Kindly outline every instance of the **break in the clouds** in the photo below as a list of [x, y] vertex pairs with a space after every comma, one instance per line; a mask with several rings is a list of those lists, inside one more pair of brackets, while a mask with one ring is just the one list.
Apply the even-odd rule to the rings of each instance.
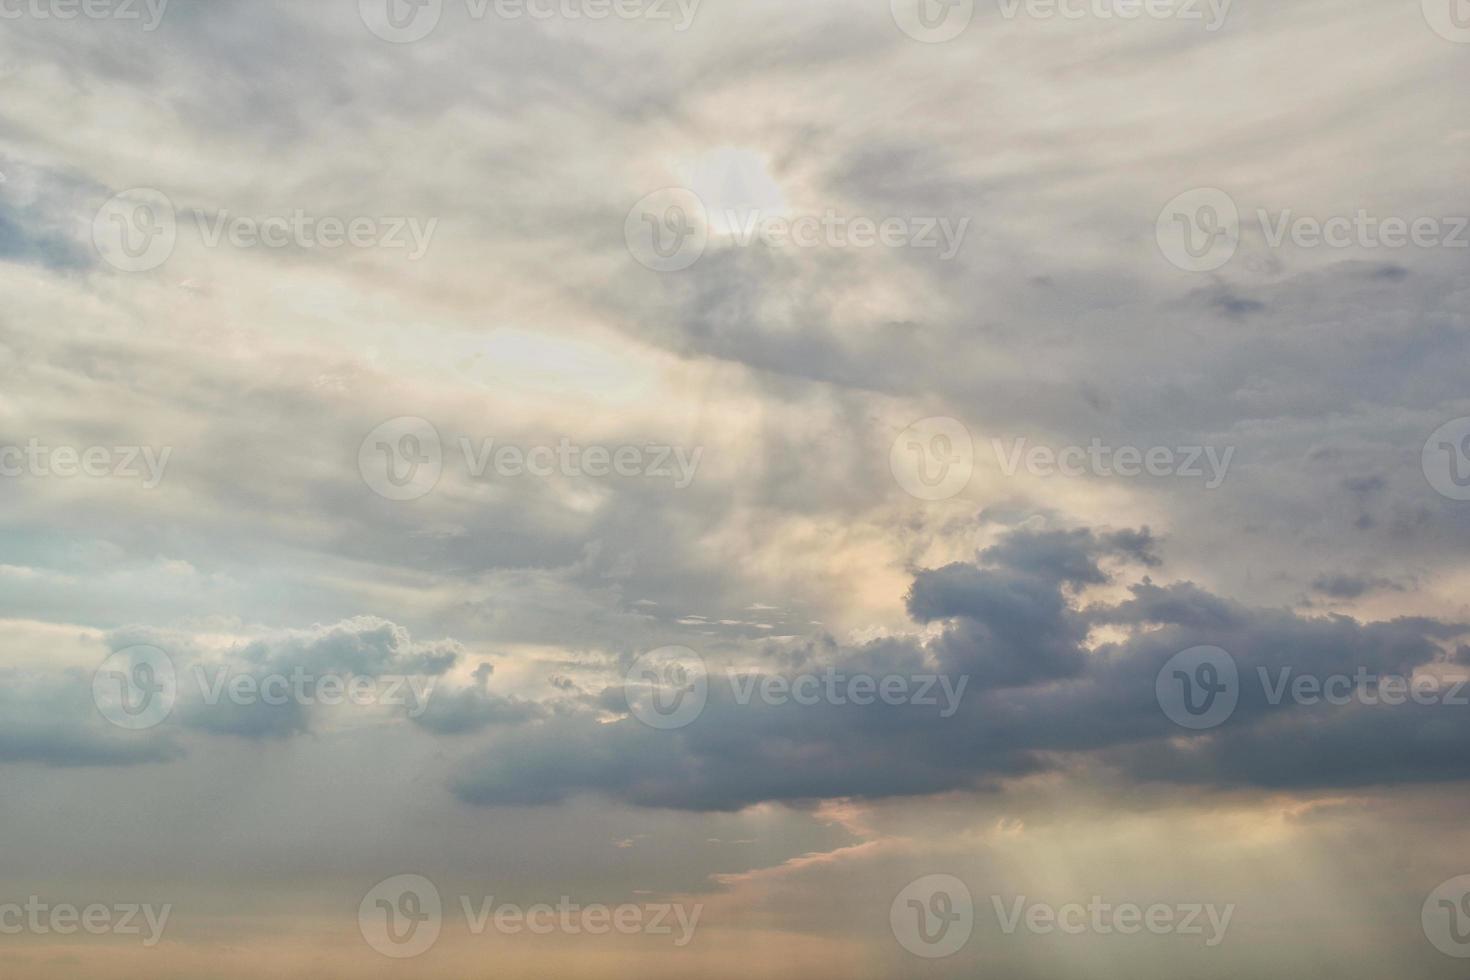
[[[903, 976], [927, 963], [941, 976], [1454, 976], [1453, 935], [1430, 920], [1462, 867], [1467, 714], [1470, 398], [1465, 389], [1469, 38], [1453, 0], [1235, 3], [571, 2], [69, 3], [0, 3], [0, 810], [15, 901], [174, 908], [155, 947], [9, 928], [0, 888], [0, 957], [21, 976], [463, 975], [492, 962], [504, 973]], [[704, 907], [687, 947], [636, 936], [478, 934], [450, 915], [433, 950], [399, 962], [365, 943], [356, 910], [376, 884], [410, 872], [434, 883], [443, 902]], [[1224, 939], [1204, 956], [1183, 937], [1007, 933], [986, 916], [1020, 897], [1054, 908], [1091, 901], [1237, 906]], [[923, 960], [890, 912], [896, 895], [938, 873], [973, 891], [976, 934], [950, 959]]]

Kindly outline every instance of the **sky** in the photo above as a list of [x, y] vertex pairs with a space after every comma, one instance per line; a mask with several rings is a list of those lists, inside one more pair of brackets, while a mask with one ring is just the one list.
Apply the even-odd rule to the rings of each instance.
[[1460, 977], [1470, 953], [1470, 585], [1469, 196], [1470, 5], [1464, 0], [831, 0], [0, 0], [0, 953], [7, 976], [130, 978], [887, 978]]

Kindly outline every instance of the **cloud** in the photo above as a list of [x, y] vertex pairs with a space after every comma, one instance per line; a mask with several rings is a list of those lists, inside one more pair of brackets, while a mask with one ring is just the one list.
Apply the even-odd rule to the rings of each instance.
[[[1237, 712], [1226, 726], [1210, 734], [1186, 733], [1167, 718], [1155, 696], [1155, 678], [1173, 654], [1197, 645], [1220, 645], [1234, 656], [1244, 677], [1284, 668], [1321, 677], [1356, 670], [1407, 675], [1445, 660], [1452, 641], [1470, 626], [1417, 616], [1366, 624], [1345, 616], [1311, 617], [1231, 602], [1187, 581], [1161, 585], [1144, 576], [1121, 602], [1083, 605], [1077, 589], [1110, 581], [1099, 562], [1109, 558], [1157, 566], [1146, 532], [1011, 531], [975, 561], [917, 573], [907, 602], [919, 622], [945, 622], [945, 631], [925, 644], [887, 644], [876, 650], [840, 649], [830, 663], [838, 669], [913, 671], [917, 662], [935, 664], [946, 676], [971, 678], [970, 694], [950, 719], [911, 705], [739, 704], [732, 687], [712, 679], [708, 706], [688, 728], [658, 732], [625, 715], [615, 718], [621, 693], [608, 688], [595, 711], [557, 714], [494, 737], [483, 752], [466, 762], [455, 789], [468, 802], [492, 805], [549, 804], [589, 791], [643, 806], [725, 811], [771, 801], [799, 803], [838, 798], [877, 799], [999, 787], [1006, 778], [1065, 768], [1090, 755], [1129, 781], [1297, 789], [1453, 780], [1470, 777], [1470, 763], [1453, 758], [1453, 746], [1470, 733], [1470, 722], [1446, 705], [1344, 710], [1324, 725], [1322, 709], [1286, 701], [1273, 705], [1262, 687], [1245, 685]], [[1126, 640], [1094, 643], [1094, 629], [1124, 629]], [[1405, 748], [1418, 759], [1405, 765]]]

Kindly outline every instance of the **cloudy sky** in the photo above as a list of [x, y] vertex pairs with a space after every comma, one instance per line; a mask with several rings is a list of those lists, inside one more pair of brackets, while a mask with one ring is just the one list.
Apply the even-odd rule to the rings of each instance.
[[1460, 0], [621, 0], [0, 0], [0, 830], [0, 956], [9, 977], [36, 978], [844, 977], [1460, 977], [1470, 953], [1470, 567], [1470, 266], [1470, 4]]

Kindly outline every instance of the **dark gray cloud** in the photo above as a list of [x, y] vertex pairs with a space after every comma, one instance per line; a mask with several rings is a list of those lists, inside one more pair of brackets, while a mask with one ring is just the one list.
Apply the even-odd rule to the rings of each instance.
[[[998, 779], [1067, 766], [1067, 759], [1092, 753], [1129, 780], [1304, 789], [1470, 778], [1470, 763], [1453, 757], [1470, 733], [1470, 719], [1449, 705], [1323, 707], [1271, 699], [1259, 671], [1326, 676], [1357, 671], [1408, 676], [1445, 659], [1453, 641], [1470, 627], [1419, 616], [1366, 624], [1342, 615], [1314, 617], [1231, 602], [1187, 581], [1162, 586], [1145, 577], [1129, 587], [1129, 599], [1082, 606], [1077, 589], [1112, 581], [1099, 562], [1120, 556], [1156, 566], [1148, 533], [1080, 531], [1013, 531], [976, 560], [918, 573], [908, 601], [917, 621], [947, 623], [944, 633], [923, 647], [910, 642], [836, 654], [840, 669], [911, 672], [927, 661], [952, 678], [970, 677], [969, 693], [951, 719], [913, 705], [740, 704], [720, 678], [711, 681], [709, 706], [688, 729], [657, 732], [626, 716], [612, 720], [582, 711], [562, 713], [497, 737], [481, 756], [466, 763], [456, 791], [469, 802], [500, 805], [557, 802], [580, 793], [599, 793], [642, 806], [724, 810], [772, 800], [793, 802], [836, 797], [884, 798], [995, 786]], [[1219, 646], [1233, 654], [1243, 678], [1239, 707], [1225, 726], [1207, 735], [1183, 731], [1167, 718], [1155, 697], [1155, 680], [1168, 658], [1197, 644]], [[1087, 648], [1090, 632], [1100, 626], [1126, 629], [1129, 639]], [[610, 688], [596, 703], [602, 712], [619, 712], [622, 691]]]

